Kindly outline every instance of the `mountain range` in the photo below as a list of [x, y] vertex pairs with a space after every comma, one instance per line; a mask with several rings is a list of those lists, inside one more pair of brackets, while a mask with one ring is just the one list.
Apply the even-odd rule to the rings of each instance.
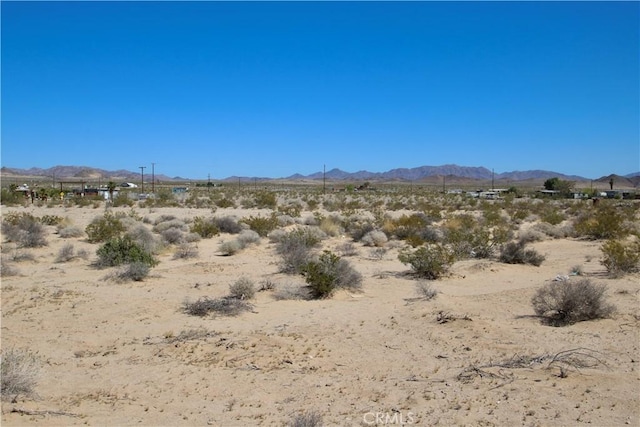
[[[487, 180], [506, 181], [545, 180], [553, 177], [573, 181], [589, 181], [589, 178], [550, 171], [540, 170], [515, 171], [500, 173], [496, 173], [484, 167], [472, 167], [450, 164], [438, 166], [422, 166], [414, 168], [398, 168], [383, 172], [370, 172], [365, 170], [351, 173], [336, 168], [326, 172], [318, 172], [307, 175], [295, 174], [285, 178], [247, 177], [232, 176], [225, 179], [226, 181], [283, 179], [288, 180], [320, 180], [325, 179], [333, 181], [396, 181], [417, 182], [435, 177], [446, 177], [467, 180]], [[84, 166], [57, 166], [47, 169], [37, 168], [23, 169], [4, 167], [0, 168], [0, 173], [4, 176], [35, 176], [50, 177], [56, 180], [65, 179], [82, 179], [127, 180], [136, 181], [140, 179], [141, 173], [124, 170], [109, 171], [102, 169]], [[608, 181], [612, 178], [628, 180], [630, 185], [637, 187], [640, 183], [640, 171], [623, 176], [611, 175], [600, 177], [596, 181]], [[155, 179], [161, 181], [183, 181], [189, 178], [171, 177], [161, 174], [154, 174]], [[145, 174], [151, 181], [151, 173], [147, 170]]]

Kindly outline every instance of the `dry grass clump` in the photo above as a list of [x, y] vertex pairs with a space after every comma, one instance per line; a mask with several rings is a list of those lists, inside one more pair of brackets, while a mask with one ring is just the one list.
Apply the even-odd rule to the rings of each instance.
[[84, 231], [80, 228], [76, 226], [69, 225], [58, 229], [58, 233], [61, 238], [76, 238], [84, 236]]
[[279, 300], [307, 300], [311, 299], [311, 295], [308, 288], [305, 286], [296, 284], [292, 284], [288, 283], [290, 284], [279, 285], [276, 287], [272, 295], [274, 299]]
[[202, 317], [206, 316], [212, 313], [225, 316], [236, 316], [246, 311], [250, 311], [254, 306], [244, 300], [242, 300], [228, 296], [226, 297], [212, 299], [207, 297], [201, 298], [194, 302], [187, 302], [183, 303], [183, 310], [186, 314]]
[[438, 292], [433, 286], [430, 282], [424, 281], [419, 281], [416, 285], [416, 290], [419, 296], [423, 299], [428, 301], [433, 299], [437, 297]]
[[544, 286], [537, 291], [532, 299], [532, 304], [536, 315], [543, 318], [545, 322], [553, 326], [563, 326], [582, 321], [609, 317], [615, 311], [615, 307], [606, 301], [606, 285], [593, 283], [588, 279], [583, 279], [576, 281], [562, 280], [553, 282]]
[[15, 242], [18, 246], [30, 248], [41, 247], [47, 245], [46, 236], [46, 230], [42, 223], [30, 214], [26, 213], [18, 214], [7, 214], [2, 223], [2, 233], [5, 239], [11, 242]]
[[149, 265], [143, 262], [136, 261], [138, 262], [132, 262], [124, 265], [114, 272], [113, 277], [119, 282], [138, 281], [143, 281], [148, 275], [150, 271]]
[[323, 418], [321, 414], [312, 410], [311, 412], [306, 412], [301, 414], [297, 414], [288, 424], [289, 427], [322, 427], [323, 423]]
[[229, 297], [237, 299], [244, 300], [253, 299], [255, 295], [256, 291], [253, 281], [245, 277], [240, 277], [237, 281], [230, 285], [229, 292]]
[[87, 259], [89, 255], [87, 251], [83, 249], [76, 251], [74, 245], [70, 243], [63, 246], [59, 251], [56, 257], [55, 262], [60, 263], [67, 262], [77, 258]]
[[40, 364], [37, 357], [31, 352], [25, 349], [7, 348], [2, 351], [0, 364], [1, 394], [3, 400], [20, 395], [30, 397], [34, 395], [40, 369]]
[[197, 246], [191, 244], [186, 242], [185, 242], [178, 245], [175, 250], [173, 258], [176, 259], [189, 259], [198, 257], [199, 254]]

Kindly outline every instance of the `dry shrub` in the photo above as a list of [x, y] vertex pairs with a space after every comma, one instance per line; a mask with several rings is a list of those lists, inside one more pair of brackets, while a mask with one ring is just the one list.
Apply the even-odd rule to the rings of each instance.
[[540, 222], [533, 225], [532, 230], [540, 232], [554, 239], [559, 239], [564, 238], [570, 236], [572, 232], [570, 227], [563, 227], [543, 222]]
[[0, 261], [0, 275], [1, 277], [5, 277], [16, 276], [20, 274], [20, 271], [3, 257]]
[[184, 235], [183, 231], [177, 228], [170, 228], [165, 230], [160, 233], [164, 241], [169, 244], [177, 244], [183, 241]]
[[60, 263], [67, 262], [75, 258], [75, 249], [73, 244], [69, 243], [67, 243], [61, 247], [56, 257], [55, 262]]
[[287, 426], [294, 427], [322, 427], [323, 423], [323, 419], [322, 415], [315, 411], [311, 411], [296, 415], [293, 419]]
[[260, 239], [260, 235], [256, 232], [252, 230], [242, 230], [237, 237], [238, 243], [239, 241], [243, 248], [251, 244], [259, 243]]
[[234, 255], [239, 252], [243, 249], [243, 245], [239, 241], [234, 239], [229, 241], [221, 242], [218, 248], [219, 252], [226, 256]]
[[60, 228], [58, 231], [59, 236], [62, 238], [74, 238], [81, 237], [84, 235], [84, 231], [78, 227], [76, 226], [65, 226], [67, 227]]
[[538, 266], [544, 261], [545, 257], [533, 249], [526, 249], [524, 241], [518, 241], [516, 242], [509, 242], [502, 247], [499, 258], [500, 262], [511, 264], [526, 264]]
[[230, 286], [229, 293], [229, 297], [242, 300], [252, 299], [255, 295], [256, 291], [253, 281], [245, 277], [241, 277], [235, 282]]
[[384, 232], [378, 230], [374, 230], [369, 232], [362, 237], [361, 241], [365, 246], [369, 246], [382, 247], [387, 243], [388, 239]]
[[1, 394], [3, 399], [19, 395], [30, 396], [34, 395], [40, 368], [40, 364], [36, 356], [29, 351], [24, 349], [9, 348], [2, 351], [2, 359], [0, 363], [1, 379]]
[[216, 224], [221, 233], [222, 232], [232, 234], [236, 234], [240, 233], [243, 229], [242, 225], [238, 221], [238, 220], [231, 216], [226, 216], [224, 217], [214, 219]]
[[328, 217], [322, 218], [319, 225], [320, 228], [326, 235], [334, 237], [341, 235], [344, 231], [342, 226], [342, 222], [339, 217], [333, 215]]
[[132, 262], [125, 265], [115, 272], [115, 279], [121, 282], [134, 281], [141, 281], [148, 276], [150, 269], [149, 265], [143, 262]]
[[203, 317], [213, 313], [226, 316], [236, 316], [246, 311], [252, 310], [253, 306], [246, 301], [226, 296], [221, 298], [211, 299], [207, 297], [201, 298], [195, 302], [188, 302], [183, 303], [183, 309], [186, 314]]
[[424, 281], [419, 281], [416, 285], [416, 289], [420, 297], [426, 300], [431, 300], [437, 297], [438, 291], [434, 288], [430, 282]]
[[582, 279], [576, 282], [565, 280], [555, 281], [539, 289], [531, 300], [536, 315], [540, 316], [549, 324], [555, 326], [562, 326], [572, 324], [577, 322], [608, 317], [615, 311], [615, 307], [606, 301], [606, 285], [593, 283], [588, 279]]
[[358, 289], [361, 287], [362, 277], [350, 264], [347, 260], [343, 259], [331, 252], [325, 250], [317, 259], [309, 262], [304, 267], [302, 271], [313, 298], [326, 298], [331, 296], [335, 290], [339, 288]]
[[180, 244], [175, 250], [173, 258], [176, 259], [187, 259], [194, 258], [198, 257], [198, 248], [194, 245], [185, 242]]
[[7, 215], [2, 223], [2, 233], [8, 241], [17, 243], [21, 247], [32, 248], [46, 246], [47, 242], [45, 237], [46, 231], [45, 227], [34, 217], [30, 214], [26, 213], [21, 214]]
[[307, 300], [311, 299], [311, 296], [308, 287], [294, 284], [286, 284], [277, 286], [273, 294], [274, 299], [279, 300]]
[[454, 255], [446, 248], [441, 245], [431, 245], [421, 247], [412, 252], [406, 249], [401, 251], [397, 258], [404, 264], [410, 264], [413, 271], [417, 276], [425, 279], [434, 280], [448, 273], [449, 270], [455, 259]]

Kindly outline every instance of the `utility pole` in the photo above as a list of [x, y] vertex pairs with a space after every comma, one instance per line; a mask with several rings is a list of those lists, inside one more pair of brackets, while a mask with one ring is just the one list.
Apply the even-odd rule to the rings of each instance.
[[495, 190], [494, 181], [494, 170], [492, 167], [492, 191]]
[[152, 163], [152, 193], [155, 193], [155, 175], [154, 173], [155, 163]]
[[141, 193], [144, 193], [144, 169], [147, 167], [143, 166], [138, 167], [141, 169]]
[[207, 188], [208, 192], [210, 192], [211, 183], [210, 176], [210, 172], [208, 175], [208, 179]]
[[326, 194], [326, 164], [324, 164], [323, 167], [323, 194]]

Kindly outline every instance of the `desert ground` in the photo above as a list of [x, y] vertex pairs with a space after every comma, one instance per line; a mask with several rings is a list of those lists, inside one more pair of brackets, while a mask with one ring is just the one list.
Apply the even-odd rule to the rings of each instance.
[[[640, 279], [638, 272], [612, 278], [600, 262], [602, 241], [577, 238], [546, 238], [529, 244], [546, 258], [540, 266], [501, 263], [495, 258], [456, 260], [447, 276], [428, 282], [439, 292], [435, 299], [420, 298], [410, 267], [397, 260], [404, 243], [390, 239], [375, 257], [372, 248], [354, 241], [355, 254], [345, 257], [363, 277], [361, 290], [340, 289], [330, 298], [315, 300], [276, 298], [279, 289], [305, 285], [305, 277], [282, 273], [273, 242], [266, 237], [231, 256], [222, 256], [219, 244], [234, 237], [225, 233], [196, 241], [198, 255], [194, 258], [174, 258], [174, 246], [168, 245], [155, 256], [159, 262], [142, 281], [114, 281], [113, 268], [95, 268], [97, 244], [88, 242], [86, 236], [62, 238], [55, 226], [46, 226], [47, 246], [23, 249], [3, 239], [2, 252], [17, 272], [2, 277], [1, 349], [20, 348], [34, 353], [41, 364], [33, 396], [2, 396], [2, 426], [50, 425], [141, 426], [284, 426], [303, 414], [316, 414], [326, 426], [359, 426], [388, 424], [460, 426], [609, 426], [640, 425]], [[531, 300], [537, 289], [569, 274], [573, 266], [581, 266], [581, 274], [608, 287], [608, 301], [618, 308], [611, 317], [560, 327], [549, 326], [534, 315]], [[274, 289], [259, 290], [251, 301], [252, 309], [235, 316], [192, 316], [183, 311], [184, 302], [224, 296], [239, 277], [274, 284]], [[112, 207], [111, 212], [142, 217], [149, 228], [157, 218], [167, 214], [188, 221], [196, 217], [270, 215], [269, 209], [237, 208], [144, 207]], [[106, 212], [104, 206], [25, 206], [2, 206], [2, 217], [14, 212], [56, 216], [81, 229]], [[70, 243], [89, 254], [62, 263], [55, 260], [62, 247]], [[336, 251], [352, 238], [340, 233], [322, 240], [320, 248]], [[303, 209], [300, 222], [314, 213]], [[28, 251], [30, 257], [15, 256], [20, 251]], [[534, 224], [523, 220], [521, 230]]]

